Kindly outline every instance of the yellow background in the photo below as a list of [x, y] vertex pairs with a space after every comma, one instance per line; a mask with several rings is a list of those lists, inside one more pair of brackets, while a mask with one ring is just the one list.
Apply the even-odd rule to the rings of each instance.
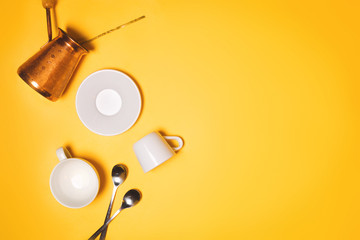
[[[1, 35], [0, 45], [1, 73], [1, 145], [1, 239], [87, 239], [103, 222], [112, 190], [110, 174], [112, 166], [118, 163], [125, 163], [130, 171], [128, 178], [119, 189], [113, 210], [120, 206], [122, 195], [130, 188], [140, 188], [144, 197], [139, 205], [120, 214], [110, 225], [107, 239], [317, 239], [360, 239], [360, 186], [359, 161], [360, 111], [359, 90], [360, 22], [358, 1], [280, 1], [256, 1], [92, 0], [59, 0], [55, 10], [57, 25], [77, 36], [88, 38], [142, 15], [146, 15], [145, 19], [93, 42], [93, 48], [80, 64], [62, 98], [53, 104], [27, 86], [16, 74], [18, 66], [39, 49], [47, 40], [45, 13], [40, 0], [3, 1], [0, 13]], [[81, 123], [76, 113], [75, 98], [79, 85], [90, 73], [105, 68], [118, 69], [131, 75], [140, 86], [144, 102], [142, 113], [137, 123], [127, 132], [117, 136], [106, 137], [94, 134]], [[61, 146], [67, 146], [75, 157], [86, 158], [96, 166], [101, 178], [100, 192], [94, 202], [82, 209], [68, 209], [56, 202], [49, 189], [49, 175], [58, 162], [54, 151]], [[179, 154], [151, 172], [144, 174], [131, 148], [134, 142], [154, 130], [182, 136], [186, 144]]]

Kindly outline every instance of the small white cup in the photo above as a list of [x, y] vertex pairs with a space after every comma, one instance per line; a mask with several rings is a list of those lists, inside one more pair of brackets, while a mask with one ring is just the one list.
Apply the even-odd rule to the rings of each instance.
[[71, 208], [81, 208], [91, 203], [97, 195], [99, 188], [99, 177], [95, 168], [87, 161], [77, 158], [72, 158], [67, 149], [61, 147], [56, 150], [56, 154], [60, 161], [53, 170], [50, 177], [50, 188], [52, 193], [56, 200], [64, 206]]
[[[180, 137], [176, 136], [162, 136], [157, 132], [152, 132], [141, 139], [134, 144], [133, 147], [135, 154], [145, 173], [156, 167], [175, 155], [175, 151], [180, 150], [183, 146], [183, 141]], [[171, 147], [166, 140], [176, 140], [178, 143], [178, 147]]]

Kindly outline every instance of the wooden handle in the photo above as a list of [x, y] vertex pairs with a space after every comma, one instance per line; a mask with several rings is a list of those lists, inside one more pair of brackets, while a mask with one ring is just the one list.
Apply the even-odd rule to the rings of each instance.
[[56, 0], [42, 0], [42, 4], [44, 8], [49, 8], [49, 9], [54, 7], [56, 4]]

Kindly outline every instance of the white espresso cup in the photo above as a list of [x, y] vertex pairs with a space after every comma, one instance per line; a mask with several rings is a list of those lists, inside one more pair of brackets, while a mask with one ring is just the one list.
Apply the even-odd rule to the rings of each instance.
[[[134, 144], [133, 147], [135, 154], [145, 173], [156, 167], [175, 155], [175, 151], [180, 150], [183, 146], [183, 141], [181, 137], [175, 136], [163, 136], [156, 132], [152, 132], [141, 139]], [[171, 147], [167, 141], [168, 140], [174, 140], [178, 142], [178, 147]]]
[[67, 207], [72, 208], [81, 208], [91, 203], [97, 195], [99, 188], [99, 177], [97, 171], [90, 163], [85, 160], [77, 158], [72, 158], [66, 148], [61, 147], [56, 150], [56, 154], [60, 161], [53, 170], [50, 177], [50, 188], [53, 195], [58, 202]]

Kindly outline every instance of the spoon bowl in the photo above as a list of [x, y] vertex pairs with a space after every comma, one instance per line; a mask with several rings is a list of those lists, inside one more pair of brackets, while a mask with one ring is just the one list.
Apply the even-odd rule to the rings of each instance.
[[112, 178], [114, 186], [117, 187], [123, 183], [127, 177], [127, 167], [125, 165], [121, 164], [118, 164], [114, 166], [112, 170]]
[[135, 189], [130, 189], [125, 195], [123, 199], [123, 202], [121, 206], [121, 209], [124, 209], [132, 207], [138, 204], [141, 199], [142, 196], [140, 191]]

